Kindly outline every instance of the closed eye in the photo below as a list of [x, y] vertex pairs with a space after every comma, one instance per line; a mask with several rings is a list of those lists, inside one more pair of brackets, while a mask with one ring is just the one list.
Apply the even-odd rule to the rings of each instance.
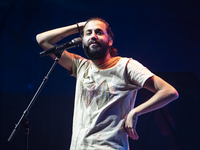
[[98, 30], [95, 30], [95, 32], [97, 35], [101, 35], [105, 33], [100, 29], [96, 29]]
[[89, 35], [93, 32], [89, 31], [85, 31], [87, 32], [84, 34]]
[[[97, 29], [94, 31], [96, 35], [104, 35], [105, 34], [103, 30], [101, 29]], [[85, 32], [85, 36], [86, 35], [88, 36], [92, 34], [92, 30], [88, 30]]]

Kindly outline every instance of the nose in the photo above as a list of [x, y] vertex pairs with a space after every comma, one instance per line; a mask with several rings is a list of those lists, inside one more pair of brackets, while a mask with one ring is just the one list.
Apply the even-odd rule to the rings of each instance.
[[97, 36], [95, 32], [93, 32], [92, 35], [91, 39], [94, 40], [98, 39], [97, 38]]
[[97, 39], [94, 35], [91, 39], [91, 40], [95, 41]]

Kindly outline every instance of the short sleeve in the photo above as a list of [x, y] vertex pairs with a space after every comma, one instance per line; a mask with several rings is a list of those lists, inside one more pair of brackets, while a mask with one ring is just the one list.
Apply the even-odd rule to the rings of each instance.
[[135, 84], [141, 87], [143, 87], [146, 80], [154, 75], [151, 71], [142, 65], [142, 64], [135, 60], [131, 59], [130, 59], [127, 65], [127, 77], [129, 82], [131, 82], [131, 84]]
[[86, 68], [84, 67], [88, 66], [89, 62], [90, 61], [78, 55], [72, 53], [71, 56], [72, 54], [72, 70], [68, 73], [72, 76], [77, 77], [78, 73], [79, 75], [80, 70]]

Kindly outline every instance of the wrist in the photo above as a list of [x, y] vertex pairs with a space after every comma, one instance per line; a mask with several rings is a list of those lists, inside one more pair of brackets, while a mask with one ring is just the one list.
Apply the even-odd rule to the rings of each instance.
[[130, 112], [131, 115], [133, 119], [136, 119], [139, 115], [139, 113], [134, 109], [133, 108]]
[[81, 34], [80, 28], [78, 23], [76, 23], [79, 34]]
[[76, 27], [78, 32], [79, 32], [80, 35], [86, 22], [78, 22], [80, 23], [76, 23]]

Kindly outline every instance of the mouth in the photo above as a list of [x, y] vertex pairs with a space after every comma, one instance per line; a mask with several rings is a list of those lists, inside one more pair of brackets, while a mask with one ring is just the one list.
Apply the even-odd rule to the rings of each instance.
[[97, 42], [95, 41], [91, 41], [88, 43], [88, 47], [92, 48], [96, 48], [100, 46], [101, 45]]
[[97, 43], [92, 43], [88, 46], [99, 45], [98, 43]]
[[95, 49], [99, 47], [100, 47], [100, 45], [96, 43], [93, 43], [88, 46], [92, 49]]
[[89, 46], [92, 45], [100, 45], [99, 41], [95, 40], [90, 40], [88, 44]]

